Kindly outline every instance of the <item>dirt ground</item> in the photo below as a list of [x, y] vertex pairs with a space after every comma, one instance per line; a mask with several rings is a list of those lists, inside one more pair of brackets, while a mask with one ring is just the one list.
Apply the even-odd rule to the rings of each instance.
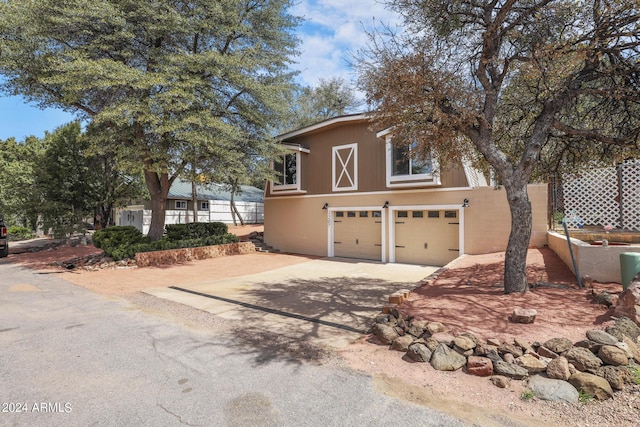
[[[500, 253], [463, 257], [422, 284], [399, 308], [405, 314], [442, 323], [454, 333], [470, 331], [482, 338], [497, 338], [510, 342], [517, 336], [533, 342], [558, 337], [565, 337], [575, 341], [582, 339], [588, 329], [604, 329], [611, 313], [603, 306], [595, 304], [590, 297], [591, 289], [578, 289], [575, 278], [566, 265], [549, 249], [529, 249], [527, 270], [529, 282], [549, 282], [567, 287], [538, 287], [524, 294], [503, 295], [502, 278], [504, 254]], [[603, 411], [599, 403], [579, 406], [536, 401], [524, 401], [520, 398], [525, 386], [521, 381], [512, 381], [508, 389], [498, 389], [488, 379], [471, 376], [461, 372], [437, 372], [427, 364], [409, 363], [399, 353], [371, 342], [371, 338], [365, 337], [339, 352], [339, 356], [351, 367], [372, 375], [377, 387], [384, 393], [455, 414], [470, 423], [483, 426], [504, 425], [626, 425], [624, 420], [637, 415], [640, 408], [640, 395], [624, 395], [625, 399], [635, 399], [627, 405], [611, 399], [613, 407]], [[105, 269], [97, 271], [63, 270], [50, 264], [55, 261], [62, 261], [78, 256], [101, 252], [92, 246], [77, 246], [32, 253], [13, 254], [8, 257], [11, 262], [43, 271], [60, 273], [63, 279], [102, 294], [126, 297], [146, 288], [201, 282], [205, 278], [224, 278], [256, 273], [307, 261], [311, 257], [283, 254], [252, 254], [198, 261], [167, 267]], [[524, 325], [509, 323], [508, 318], [515, 307], [537, 309], [538, 316], [534, 324]], [[261, 226], [230, 227], [230, 231], [245, 238], [252, 231], [261, 231]], [[594, 283], [595, 290], [621, 291], [621, 285]], [[622, 406], [626, 407], [616, 416], [610, 416]]]

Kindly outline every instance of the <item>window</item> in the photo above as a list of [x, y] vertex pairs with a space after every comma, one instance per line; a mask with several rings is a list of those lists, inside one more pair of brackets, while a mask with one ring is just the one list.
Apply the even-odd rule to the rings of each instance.
[[359, 213], [359, 217], [368, 217], [368, 211], [360, 211]]
[[457, 218], [457, 211], [445, 211], [445, 218]]
[[379, 211], [372, 211], [372, 217], [375, 218], [381, 218], [381, 212]]
[[344, 217], [344, 212], [341, 211], [337, 211], [335, 215], [337, 216], [335, 217]]
[[408, 211], [398, 211], [397, 213], [397, 217], [400, 218], [407, 218], [408, 216]]
[[275, 186], [291, 186], [295, 187], [297, 183], [298, 155], [297, 153], [287, 153], [274, 162], [274, 170], [279, 174], [274, 183]]
[[431, 175], [433, 170], [431, 158], [421, 159], [418, 155], [414, 153], [418, 143], [414, 143], [410, 146], [392, 146], [392, 177], [403, 176]]
[[187, 201], [180, 200], [176, 200], [175, 203], [175, 209], [186, 210], [187, 208]]
[[209, 202], [207, 201], [203, 201], [199, 203], [201, 204], [200, 205], [199, 210], [209, 210]]
[[412, 217], [415, 218], [423, 218], [423, 211], [412, 211]]
[[358, 148], [357, 143], [342, 145], [332, 147], [332, 187], [333, 191], [354, 191], [358, 189]]
[[428, 218], [439, 218], [440, 216], [440, 212], [438, 211], [428, 211]]
[[348, 217], [352, 218], [351, 217], [355, 218], [356, 216], [356, 215], [355, 211], [348, 211], [347, 213], [347, 217]]

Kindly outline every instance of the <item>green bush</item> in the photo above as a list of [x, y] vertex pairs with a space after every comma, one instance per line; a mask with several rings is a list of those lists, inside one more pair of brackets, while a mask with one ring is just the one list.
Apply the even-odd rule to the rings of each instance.
[[166, 232], [166, 238], [170, 241], [175, 241], [197, 239], [207, 238], [211, 236], [220, 236], [228, 233], [228, 228], [226, 224], [219, 222], [212, 222], [210, 223], [199, 223], [177, 224], [167, 225], [165, 226]]
[[117, 260], [127, 258], [132, 258], [132, 256], [126, 256], [129, 252], [128, 248], [133, 245], [150, 242], [147, 236], [143, 236], [138, 229], [132, 226], [116, 226], [96, 231], [93, 236], [93, 242], [94, 246], [104, 250], [105, 254]]
[[14, 241], [25, 240], [33, 238], [34, 234], [32, 230], [26, 227], [18, 226], [15, 225], [7, 227], [7, 231], [9, 240]]

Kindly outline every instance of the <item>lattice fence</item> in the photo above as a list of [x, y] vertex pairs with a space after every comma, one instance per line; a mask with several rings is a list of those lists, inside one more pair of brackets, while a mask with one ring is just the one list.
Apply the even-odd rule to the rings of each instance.
[[570, 176], [564, 177], [561, 190], [564, 214], [567, 224], [571, 228], [581, 228], [585, 226], [611, 226], [617, 229], [640, 231], [640, 161], [628, 161], [615, 167], [591, 169], [583, 172], [578, 176]]

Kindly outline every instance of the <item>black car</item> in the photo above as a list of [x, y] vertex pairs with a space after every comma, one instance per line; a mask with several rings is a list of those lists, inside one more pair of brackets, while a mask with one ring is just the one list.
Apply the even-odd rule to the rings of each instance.
[[7, 257], [9, 252], [9, 247], [7, 233], [7, 229], [4, 222], [4, 220], [0, 215], [0, 258], [5, 257]]

